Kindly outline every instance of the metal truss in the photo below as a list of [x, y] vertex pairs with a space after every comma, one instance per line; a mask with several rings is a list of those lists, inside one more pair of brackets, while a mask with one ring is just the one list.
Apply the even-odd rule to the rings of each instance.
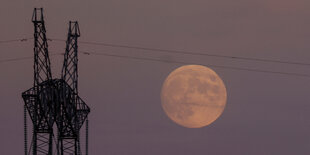
[[[35, 8], [33, 13], [32, 20], [34, 27], [34, 80], [33, 87], [22, 94], [25, 104], [26, 108], [29, 113], [33, 123], [33, 155], [51, 155], [53, 152], [53, 142], [52, 144], [53, 126], [54, 120], [52, 116], [53, 114], [53, 110], [52, 97], [50, 92], [52, 91], [49, 87], [49, 82], [52, 78], [50, 66], [50, 62], [48, 52], [48, 46], [47, 42], [45, 24], [43, 16], [43, 8], [39, 9]], [[27, 144], [25, 140], [25, 149]]]
[[78, 37], [80, 37], [80, 32], [78, 22], [74, 21], [76, 22], [69, 21], [69, 26], [66, 44], [66, 50], [64, 56], [64, 62], [62, 70], [62, 75], [61, 73], [62, 79], [63, 79], [67, 82], [77, 95], [78, 91], [78, 45]]
[[[82, 155], [80, 147], [80, 134], [79, 132], [90, 111], [90, 109], [82, 99], [78, 95], [78, 88], [77, 90], [78, 81], [77, 62], [78, 64], [77, 52], [78, 48], [77, 39], [80, 35], [78, 23], [76, 22], [70, 22], [69, 25], [68, 39], [67, 40], [61, 79], [52, 79], [49, 56], [48, 55], [48, 47], [46, 35], [46, 31], [43, 16], [43, 8], [39, 9], [35, 8], [33, 13], [32, 20], [34, 24], [34, 82], [33, 87], [22, 93], [22, 97], [25, 103], [24, 115], [25, 149], [25, 155], [29, 153], [27, 149], [28, 145], [27, 140], [27, 118], [26, 113], [28, 112], [33, 124], [32, 153], [34, 155], [52, 155], [55, 147], [57, 149], [55, 153], [62, 155]], [[58, 132], [57, 137], [57, 143], [53, 144], [54, 137], [53, 130], [53, 126], [56, 122]], [[88, 137], [88, 122], [87, 120], [86, 133], [86, 137]], [[88, 150], [86, 146], [86, 155]], [[87, 139], [85, 143], [89, 143]]]
[[[38, 140], [36, 147], [36, 149], [32, 151], [44, 154], [44, 155], [52, 153], [52, 145], [50, 145], [52, 142], [52, 135], [47, 136], [45, 133], [50, 133], [54, 122], [56, 122], [58, 131], [59, 150], [61, 155], [70, 154], [81, 154], [79, 150], [79, 131], [87, 117], [88, 113], [90, 112], [90, 108], [86, 104], [78, 95], [74, 93], [73, 89], [62, 79], [55, 79], [43, 82], [37, 86], [25, 91], [22, 95], [23, 98], [31, 119], [34, 124], [38, 124], [36, 131], [41, 131], [36, 133], [36, 137]], [[45, 114], [40, 113], [36, 115], [36, 110]], [[48, 104], [35, 104], [37, 103], [50, 103]], [[37, 92], [38, 88], [42, 91]]]
[[50, 61], [48, 51], [48, 47], [46, 35], [46, 31], [44, 19], [43, 14], [43, 9], [41, 8], [35, 8], [33, 13], [32, 20], [32, 21], [34, 25], [34, 86], [44, 81], [52, 79], [52, 77], [50, 65]]
[[78, 22], [74, 22], [70, 21], [69, 26], [67, 39], [66, 46], [66, 51], [64, 55], [64, 62], [62, 70], [62, 80], [64, 80], [67, 85], [64, 85], [62, 90], [66, 100], [62, 102], [61, 109], [60, 113], [57, 115], [62, 118], [57, 119], [59, 134], [60, 132], [58, 139], [60, 147], [61, 155], [67, 155], [74, 154], [76, 155], [81, 154], [80, 145], [80, 138], [79, 131], [88, 114], [90, 111], [88, 106], [82, 101], [78, 95], [78, 65], [77, 67], [78, 61], [78, 37], [80, 37], [80, 34]]

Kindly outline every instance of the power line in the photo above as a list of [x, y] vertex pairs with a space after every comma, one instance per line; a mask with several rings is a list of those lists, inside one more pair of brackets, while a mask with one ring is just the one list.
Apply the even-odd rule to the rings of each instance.
[[[153, 51], [169, 53], [182, 54], [198, 56], [205, 56], [222, 58], [233, 59], [250, 61], [265, 62], [278, 63], [282, 64], [299, 65], [306, 66], [310, 66], [310, 63], [297, 62], [291, 61], [274, 60], [270, 59], [254, 58], [249, 57], [233, 56], [222, 55], [205, 53], [198, 52], [194, 52], [179, 50], [171, 50], [167, 49], [153, 48], [136, 46], [124, 45], [116, 44], [112, 44], [100, 42], [78, 41], [83, 44], [96, 45], [111, 47], [124, 48], [141, 50], [148, 51]], [[34, 38], [25, 38], [21, 39], [17, 39], [0, 41], [0, 44], [3, 43], [20, 42], [27, 41]], [[62, 39], [50, 38], [47, 40], [54, 41], [62, 41], [60, 42], [66, 41]]]
[[8, 43], [17, 42], [25, 42], [31, 39], [34, 39], [32, 38], [20, 38], [22, 39], [17, 39], [7, 40], [3, 40], [1, 41], [0, 39], [0, 44]]
[[[112, 44], [93, 42], [80, 41], [80, 43], [87, 44], [98, 45], [114, 47], [126, 48], [150, 51], [155, 51], [171, 53], [184, 54], [193, 55], [208, 56], [226, 58], [234, 59], [247, 60], [253, 61], [268, 62], [287, 64], [299, 65], [310, 66], [310, 64], [298, 62], [284, 61], [266, 59], [252, 58], [251, 58], [232, 56], [219, 55], [202, 53], [184, 51], [172, 50], [161, 49], [151, 48], [132, 46], [113, 44]], [[170, 61], [151, 58], [141, 57], [130, 56], [120, 55], [111, 54], [107, 53], [103, 53], [82, 51], [84, 55], [100, 55], [105, 56], [122, 58], [139, 60], [148, 61], [163, 62], [168, 63], [187, 64], [191, 64], [194, 62], [174, 61]], [[229, 69], [234, 70], [238, 70], [254, 72], [268, 73], [275, 74], [286, 75], [304, 77], [310, 77], [310, 75], [304, 74], [286, 72], [270, 71], [263, 70], [238, 67], [234, 67], [219, 65], [203, 64], [211, 67]], [[0, 63], [24, 60], [33, 58], [33, 56], [29, 57], [25, 57], [6, 59], [0, 60]], [[12, 40], [0, 41], [0, 43], [7, 43], [21, 41], [26, 41], [34, 38], [25, 38], [23, 39], [18, 39]], [[48, 39], [51, 41], [64, 41], [66, 40], [58, 39]], [[63, 53], [54, 53], [56, 54], [51, 54], [51, 56], [59, 55], [63, 55]]]
[[[198, 52], [194, 52], [179, 50], [172, 50], [166, 49], [154, 48], [135, 46], [126, 45], [114, 44], [104, 43], [84, 41], [79, 41], [79, 43], [84, 44], [95, 45], [111, 47], [124, 48], [130, 49], [134, 49], [148, 51], [152, 51], [168, 53], [181, 54], [191, 55], [198, 56], [205, 56], [214, 57], [231, 59], [242, 60], [250, 61], [265, 62], [278, 63], [282, 64], [299, 65], [306, 66], [310, 66], [310, 63], [296, 62], [290, 61], [274, 60], [270, 59], [254, 58], [249, 57], [233, 56], [221, 55], [215, 54], [211, 54]], [[66, 40], [60, 39], [51, 39], [49, 40], [60, 41], [64, 41]]]
[[21, 57], [17, 58], [5, 59], [0, 60], [0, 63], [9, 62], [13, 61], [17, 61], [31, 59], [34, 57], [32, 56], [28, 56], [30, 57]]
[[[28, 56], [26, 57], [20, 57], [16, 58], [4, 59], [0, 60], [0, 63], [10, 62], [15, 61], [19, 61], [24, 60], [31, 59], [35, 58], [32, 56]], [[64, 55], [62, 54], [64, 53], [56, 53], [54, 54], [49, 55], [51, 56]]]
[[[91, 52], [83, 51], [83, 54], [90, 55], [99, 55], [111, 57], [116, 57], [121, 58], [138, 60], [147, 61], [159, 62], [172, 63], [183, 64], [185, 65], [189, 64], [193, 64], [193, 62], [177, 61], [169, 61], [157, 59], [152, 58], [140, 57], [131, 56], [119, 55], [111, 54], [107, 53], [103, 53]], [[257, 69], [244, 68], [238, 67], [233, 67], [220, 65], [204, 64], [203, 65], [211, 66], [209, 67], [228, 69], [233, 70], [237, 70], [253, 72], [269, 73], [273, 74], [286, 75], [292, 76], [305, 77], [310, 78], [310, 75], [305, 74], [293, 73], [287, 72], [269, 71]]]
[[[80, 51], [84, 53], [82, 54], [89, 55], [99, 55], [111, 57], [116, 57], [121, 58], [138, 60], [147, 61], [160, 62], [169, 63], [184, 64], [184, 65], [196, 63], [192, 62], [178, 61], [167, 60], [163, 60], [151, 58], [141, 57], [127, 56], [123, 55], [119, 55], [104, 53], [103, 53]], [[257, 69], [244, 68], [238, 67], [233, 67], [220, 65], [204, 64], [203, 65], [211, 66], [210, 67], [227, 69], [234, 70], [246, 71], [253, 72], [257, 72], [274, 74], [285, 75], [293, 76], [304, 77], [310, 78], [310, 75], [306, 74], [293, 73], [287, 72], [269, 71]], [[0, 63], [2, 63], [14, 61], [19, 61], [23, 60], [32, 59], [33, 57], [34, 56], [30, 56], [28, 57], [22, 57], [18, 58], [6, 59], [0, 60]], [[51, 56], [64, 55], [62, 54], [64, 53], [58, 53], [54, 54], [49, 55]]]

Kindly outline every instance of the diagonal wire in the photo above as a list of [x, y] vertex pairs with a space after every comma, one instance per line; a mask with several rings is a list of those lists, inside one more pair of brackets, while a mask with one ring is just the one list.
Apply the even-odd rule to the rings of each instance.
[[[31, 59], [35, 58], [32, 56], [28, 56], [26, 57], [20, 57], [16, 58], [4, 59], [0, 60], [0, 63], [10, 62], [15, 61], [19, 61], [24, 60]], [[49, 55], [51, 56], [64, 55], [62, 54], [64, 53], [56, 53], [54, 54]]]
[[5, 59], [0, 60], [0, 63], [8, 62], [15, 61], [23, 60], [32, 59], [33, 57], [34, 56], [31, 56], [27, 57], [21, 57], [17, 58]]
[[0, 44], [6, 43], [19, 42], [25, 42], [34, 38], [20, 38], [22, 39], [18, 39], [6, 40], [0, 40]]
[[[134, 46], [120, 45], [116, 44], [112, 44], [93, 42], [80, 41], [80, 43], [87, 44], [98, 45], [114, 47], [127, 48], [142, 50], [149, 51], [155, 51], [171, 53], [184, 54], [193, 55], [208, 56], [226, 58], [234, 59], [247, 60], [253, 61], [268, 62], [287, 64], [299, 65], [310, 66], [310, 64], [306, 63], [298, 62], [286, 61], [276, 60], [266, 59], [252, 58], [233, 56], [210, 54], [196, 52], [192, 52], [175, 50], [171, 50], [152, 48]], [[234, 70], [239, 70], [255, 72], [269, 73], [276, 74], [288, 75], [306, 77], [310, 77], [310, 75], [306, 74], [292, 73], [287, 72], [271, 71], [257, 69], [234, 67], [219, 65], [214, 65], [208, 64], [208, 66], [219, 68], [222, 68]], [[141, 57], [130, 56], [120, 55], [116, 55], [107, 53], [89, 52], [84, 51], [84, 54], [89, 55], [100, 55], [114, 57], [125, 58], [130, 59], [143, 60], [161, 62], [168, 62], [182, 64], [188, 64], [193, 62], [173, 61], [169, 61], [151, 58]], [[24, 60], [34, 58], [32, 57], [20, 57], [18, 58], [4, 59], [0, 60], [0, 63]], [[6, 43], [20, 41], [26, 41], [29, 39], [34, 39], [32, 38], [25, 38], [23, 39], [18, 39], [12, 40], [0, 41], [0, 43]], [[53, 41], [64, 41], [66, 40], [58, 39], [53, 39], [49, 38], [48, 40]], [[55, 53], [57, 54], [53, 54], [50, 56], [57, 55], [61, 55], [64, 53]]]
[[[146, 47], [134, 46], [126, 45], [114, 44], [99, 42], [79, 41], [79, 43], [84, 44], [95, 45], [111, 47], [125, 48], [130, 49], [134, 49], [147, 51], [156, 52], [162, 52], [167, 53], [182, 54], [198, 56], [205, 56], [214, 57], [231, 59], [242, 60], [250, 61], [265, 62], [277, 63], [284, 64], [297, 65], [310, 66], [310, 63], [297, 62], [291, 61], [286, 61], [269, 59], [257, 58], [246, 57], [238, 56], [233, 56], [214, 54], [198, 52], [194, 52], [181, 50], [172, 50], [168, 49], [152, 48]], [[53, 41], [58, 41], [62, 42], [66, 40], [60, 39], [56, 39], [52, 38], [54, 39], [49, 39]]]
[[[115, 57], [129, 59], [140, 60], [144, 61], [163, 62], [168, 63], [185, 64], [193, 64], [193, 62], [177, 61], [170, 61], [151, 58], [142, 57], [128, 56], [122, 55], [118, 55], [106, 53], [91, 52], [83, 51], [83, 54], [88, 55], [99, 55], [111, 57]], [[253, 72], [269, 73], [273, 74], [286, 75], [294, 76], [305, 77], [310, 78], [310, 75], [306, 74], [292, 73], [288, 72], [270, 71], [257, 69], [245, 68], [237, 67], [233, 67], [221, 65], [203, 64], [211, 67], [227, 69], [233, 70], [237, 70]]]

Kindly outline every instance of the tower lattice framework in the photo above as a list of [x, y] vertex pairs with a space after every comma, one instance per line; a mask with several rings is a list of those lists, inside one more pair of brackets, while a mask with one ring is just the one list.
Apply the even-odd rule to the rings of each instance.
[[[55, 154], [62, 155], [81, 155], [82, 153], [80, 147], [80, 130], [90, 111], [90, 109], [82, 99], [78, 96], [77, 85], [78, 68], [77, 67], [78, 60], [77, 55], [78, 50], [77, 39], [80, 35], [78, 23], [76, 22], [69, 22], [69, 27], [68, 38], [66, 44], [66, 50], [64, 56], [64, 61], [61, 79], [52, 79], [52, 75], [50, 65], [50, 61], [48, 53], [48, 48], [45, 25], [42, 8], [35, 8], [33, 13], [32, 20], [34, 27], [34, 80], [33, 87], [22, 93], [22, 97], [25, 103], [24, 117], [25, 137], [25, 155], [29, 154], [38, 155], [51, 155]], [[27, 111], [32, 121], [33, 127], [33, 134], [29, 151], [28, 149], [27, 126]], [[54, 124], [56, 124], [57, 134], [57, 140], [55, 139], [53, 128]], [[88, 119], [86, 125], [86, 137], [88, 137]], [[86, 140], [86, 154], [88, 154], [88, 139]]]
[[[68, 85], [64, 85], [62, 94], [67, 99], [61, 103], [60, 108], [59, 114], [60, 118], [57, 119], [58, 127], [59, 132], [58, 139], [60, 146], [61, 155], [81, 154], [80, 143], [80, 135], [79, 131], [83, 124], [86, 119], [89, 112], [89, 107], [85, 103], [78, 95], [78, 37], [80, 37], [80, 34], [78, 22], [74, 21], [74, 22], [70, 21], [69, 24], [68, 34], [66, 44], [66, 51], [64, 55], [64, 62], [62, 70], [62, 80]], [[87, 149], [86, 147], [86, 154], [88, 154]]]
[[51, 103], [51, 93], [48, 93], [51, 91], [49, 86], [52, 76], [50, 66], [50, 62], [48, 52], [48, 46], [47, 42], [45, 24], [43, 14], [43, 8], [40, 9], [34, 9], [32, 20], [34, 27], [34, 80], [33, 87], [23, 93], [22, 96], [25, 102], [25, 105], [30, 115], [30, 117], [33, 123], [33, 135], [32, 139], [33, 151], [32, 149], [33, 155], [48, 154], [52, 154], [53, 146], [53, 140], [52, 142], [53, 134], [53, 126], [54, 120], [53, 116], [54, 104]]

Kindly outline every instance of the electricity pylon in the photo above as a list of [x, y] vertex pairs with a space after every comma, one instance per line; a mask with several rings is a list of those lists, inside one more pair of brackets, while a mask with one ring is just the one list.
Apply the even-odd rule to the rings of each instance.
[[60, 109], [57, 120], [59, 134], [58, 139], [61, 155], [70, 155], [72, 154], [77, 155], [81, 154], [80, 143], [80, 135], [79, 131], [85, 120], [90, 110], [83, 100], [78, 96], [78, 37], [80, 37], [80, 33], [79, 29], [78, 22], [71, 22], [70, 20], [69, 25], [68, 34], [66, 44], [66, 50], [64, 56], [64, 62], [62, 70], [62, 80], [66, 83], [63, 87], [62, 92], [65, 98], [64, 102], [61, 102]]
[[[58, 139], [55, 147], [57, 155], [81, 155], [80, 142], [80, 130], [90, 111], [90, 109], [82, 99], [78, 96], [77, 85], [78, 70], [77, 65], [78, 61], [77, 56], [77, 39], [80, 35], [78, 24], [77, 22], [69, 22], [69, 28], [68, 37], [66, 45], [66, 51], [64, 55], [64, 61], [61, 79], [52, 79], [46, 34], [45, 25], [43, 15], [43, 8], [38, 9], [36, 7], [33, 14], [32, 21], [34, 24], [34, 82], [33, 87], [22, 93], [22, 97], [25, 103], [25, 112], [24, 117], [25, 125], [25, 155], [28, 155], [26, 112], [28, 111], [33, 124], [32, 153], [34, 155], [52, 155], [54, 146], [53, 141], [54, 136], [53, 127], [54, 123], [56, 122], [58, 133], [57, 137]], [[88, 122], [87, 122], [86, 131], [88, 128]], [[88, 132], [86, 132], [86, 137], [88, 137]], [[86, 155], [88, 150], [87, 146], [86, 148]], [[88, 141], [86, 138], [86, 146]]]
[[33, 155], [40, 155], [38, 154], [50, 155], [52, 154], [53, 146], [53, 140], [52, 142], [53, 134], [54, 112], [54, 107], [52, 95], [53, 95], [53, 91], [50, 86], [52, 77], [48, 52], [48, 46], [47, 42], [45, 24], [43, 16], [43, 8], [39, 9], [35, 8], [33, 13], [32, 20], [34, 27], [34, 80], [33, 87], [26, 91], [21, 94], [23, 98], [31, 119], [33, 123]]

